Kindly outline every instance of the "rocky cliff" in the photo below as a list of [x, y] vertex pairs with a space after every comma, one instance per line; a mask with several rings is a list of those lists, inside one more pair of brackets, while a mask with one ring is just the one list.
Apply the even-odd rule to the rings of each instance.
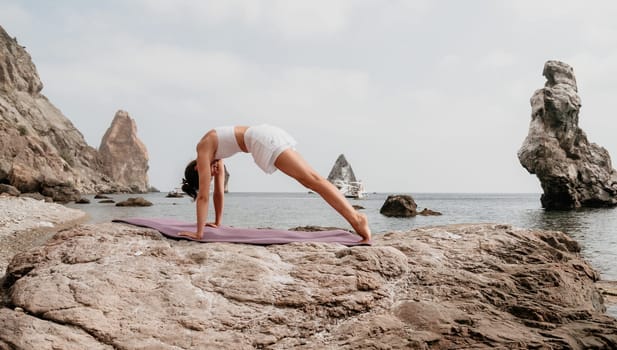
[[115, 115], [111, 125], [103, 136], [99, 149], [100, 157], [103, 164], [103, 171], [115, 182], [123, 186], [130, 188], [132, 192], [137, 192], [144, 193], [149, 191], [148, 172], [148, 154], [145, 145], [141, 142], [137, 136], [137, 128], [135, 122], [126, 111], [119, 110]]
[[[336, 185], [339, 183], [348, 183], [357, 181], [355, 175], [351, 166], [348, 162], [342, 153], [337, 159], [327, 178], [330, 182]], [[340, 186], [338, 186], [340, 190]]]
[[64, 115], [40, 93], [43, 87], [30, 56], [23, 48], [0, 27], [0, 183], [7, 183], [16, 187], [22, 192], [40, 192], [59, 201], [69, 201], [79, 198], [79, 192], [113, 192], [126, 189], [116, 184], [102, 172], [102, 163], [95, 149], [87, 145], [82, 135]]
[[543, 73], [547, 80], [545, 87], [536, 91], [531, 98], [532, 114], [528, 135], [518, 153], [519, 162], [532, 174], [536, 174], [541, 183], [543, 191], [541, 198], [542, 206], [547, 209], [571, 209], [581, 207], [604, 207], [617, 205], [617, 171], [613, 169], [608, 151], [600, 146], [589, 142], [585, 133], [578, 125], [581, 103], [572, 67], [560, 61], [546, 61]]
[[612, 349], [617, 348], [617, 320], [604, 314], [603, 299], [593, 283], [599, 276], [579, 255], [579, 244], [561, 232], [517, 229], [506, 225], [454, 225], [375, 235], [372, 246], [351, 248], [336, 244], [308, 243], [262, 246], [221, 243], [204, 244], [166, 239], [154, 230], [109, 223], [83, 226], [57, 233], [47, 244], [15, 256], [8, 267], [3, 286], [7, 303], [0, 310], [0, 349], [203, 349], [207, 348], [330, 349]]

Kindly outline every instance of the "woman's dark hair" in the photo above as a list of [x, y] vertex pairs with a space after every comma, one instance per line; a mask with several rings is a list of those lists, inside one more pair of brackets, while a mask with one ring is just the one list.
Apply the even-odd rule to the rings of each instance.
[[184, 192], [195, 200], [199, 189], [199, 176], [197, 170], [195, 169], [196, 165], [196, 160], [192, 160], [194, 161], [189, 162], [185, 169], [184, 177], [182, 180], [182, 188], [183, 192]]

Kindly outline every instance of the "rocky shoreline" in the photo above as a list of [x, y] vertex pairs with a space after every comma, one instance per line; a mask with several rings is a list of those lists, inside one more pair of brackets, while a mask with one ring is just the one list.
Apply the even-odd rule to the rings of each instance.
[[[119, 224], [80, 225], [55, 233], [49, 241], [17, 254], [9, 264], [2, 288], [6, 303], [0, 310], [0, 349], [73, 349], [194, 348], [233, 345], [237, 348], [337, 348], [348, 349], [371, 348], [613, 348], [617, 347], [617, 320], [606, 315], [603, 293], [614, 302], [615, 285], [604, 281], [598, 289], [598, 275], [580, 256], [578, 243], [561, 232], [519, 229], [505, 225], [477, 224], [429, 227], [377, 235], [373, 247], [348, 247], [334, 244], [310, 243], [264, 246], [233, 244], [201, 244], [165, 239], [156, 231]], [[7, 206], [3, 235], [8, 238], [6, 227], [35, 228], [42, 220], [58, 226], [81, 218], [79, 211], [27, 199], [0, 197], [0, 206]], [[6, 219], [17, 213], [19, 224]]]
[[0, 277], [2, 276], [11, 258], [15, 255], [32, 247], [41, 245], [51, 237], [56, 232], [60, 230], [73, 227], [87, 220], [87, 215], [84, 211], [68, 208], [59, 204], [50, 203], [26, 197], [0, 196], [0, 231]]

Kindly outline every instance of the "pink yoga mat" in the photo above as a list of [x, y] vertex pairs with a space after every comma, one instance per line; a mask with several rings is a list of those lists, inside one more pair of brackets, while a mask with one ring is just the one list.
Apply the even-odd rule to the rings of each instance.
[[348, 246], [363, 245], [371, 245], [364, 243], [359, 243], [361, 237], [353, 233], [343, 230], [334, 230], [310, 232], [300, 231], [293, 231], [277, 229], [264, 229], [240, 228], [225, 226], [221, 226], [216, 228], [206, 227], [202, 239], [198, 240], [178, 235], [179, 232], [186, 231], [194, 232], [195, 228], [195, 223], [185, 222], [172, 219], [152, 218], [128, 218], [126, 219], [116, 219], [112, 221], [150, 228], [157, 230], [166, 236], [171, 238], [192, 240], [200, 242], [227, 242], [253, 244], [261, 245], [278, 244], [282, 244], [294, 242], [315, 242], [338, 243]]

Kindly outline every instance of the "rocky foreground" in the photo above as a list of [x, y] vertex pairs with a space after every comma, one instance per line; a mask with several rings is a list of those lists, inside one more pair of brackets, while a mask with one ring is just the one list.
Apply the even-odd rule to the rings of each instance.
[[350, 349], [418, 348], [423, 349], [481, 348], [571, 348], [617, 348], [617, 321], [604, 313], [603, 299], [594, 284], [599, 275], [579, 256], [579, 244], [560, 232], [516, 229], [505, 225], [455, 225], [376, 235], [373, 246], [347, 248], [341, 245], [312, 243], [260, 246], [221, 243], [205, 244], [165, 239], [157, 231], [110, 223], [95, 225], [83, 225], [57, 234], [46, 244], [13, 257], [4, 280], [5, 306], [0, 311], [0, 349], [199, 349], [203, 348]]
[[86, 214], [82, 211], [68, 208], [58, 204], [46, 203], [42, 200], [37, 200], [26, 197], [18, 197], [4, 196], [0, 194], [0, 277], [2, 276], [11, 258], [18, 253], [43, 243], [55, 232], [61, 229], [73, 226], [86, 219]]

